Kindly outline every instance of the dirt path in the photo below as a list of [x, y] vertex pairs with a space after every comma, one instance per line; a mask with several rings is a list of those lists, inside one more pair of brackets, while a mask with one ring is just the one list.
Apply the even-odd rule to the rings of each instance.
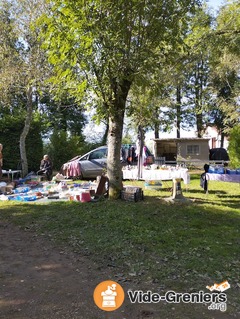
[[[186, 312], [183, 317], [178, 312], [174, 312], [175, 307], [171, 306], [166, 313], [166, 309], [158, 307], [157, 311], [153, 311], [153, 305], [132, 305], [126, 300], [121, 308], [113, 312], [106, 312], [99, 309], [95, 306], [92, 296], [95, 286], [102, 281], [110, 279], [115, 280], [109, 270], [101, 269], [92, 261], [85, 256], [79, 256], [69, 252], [61, 251], [43, 238], [29, 231], [22, 230], [10, 224], [0, 223], [0, 319], [105, 319], [140, 319], [145, 318], [149, 319], [156, 318], [183, 318], [188, 319], [201, 318], [214, 319], [212, 318], [224, 319], [233, 318], [224, 313], [209, 311], [204, 309], [204, 313]], [[127, 281], [124, 285], [124, 289], [139, 289], [136, 284]]]
[[97, 309], [93, 302], [92, 295], [95, 287], [100, 281], [108, 279], [104, 273], [96, 270], [96, 265], [90, 263], [84, 258], [80, 257], [60, 251], [44, 240], [31, 233], [20, 230], [16, 227], [9, 225], [2, 225], [0, 228], [0, 240], [1, 244], [0, 259], [0, 278], [1, 282], [0, 293], [0, 318], [12, 319], [17, 318], [21, 319], [58, 318], [72, 319], [79, 318], [106, 318], [102, 311]]

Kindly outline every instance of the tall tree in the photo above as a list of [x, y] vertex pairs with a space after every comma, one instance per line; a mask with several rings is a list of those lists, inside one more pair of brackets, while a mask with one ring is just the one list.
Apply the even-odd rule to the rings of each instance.
[[62, 130], [66, 132], [71, 135], [82, 137], [82, 131], [84, 127], [86, 121], [86, 117], [84, 116], [83, 111], [84, 107], [80, 104], [76, 103], [74, 99], [68, 96], [67, 92], [61, 95], [61, 97], [56, 100], [54, 99], [54, 95], [48, 93], [41, 94], [40, 101], [39, 109], [40, 113], [46, 115], [48, 118], [48, 125], [50, 129], [55, 128], [59, 130]]
[[7, 1], [3, 1], [0, 5], [0, 85], [1, 103], [9, 106], [10, 94], [10, 90], [8, 88], [12, 87], [14, 83], [15, 79], [14, 74], [16, 69], [19, 62], [19, 50], [20, 46], [16, 32], [14, 30], [14, 22], [11, 17], [11, 4]]
[[[212, 18], [205, 7], [197, 9], [194, 16], [189, 17], [187, 26], [181, 36], [181, 40], [167, 56], [167, 58], [161, 60], [161, 68], [158, 72], [157, 76], [151, 76], [147, 84], [148, 91], [145, 90], [140, 104], [142, 106], [141, 111], [136, 116], [137, 119], [140, 114], [144, 115], [143, 121], [149, 125], [149, 121], [155, 124], [158, 131], [161, 122], [161, 127], [176, 127], [177, 138], [180, 138], [180, 129], [189, 129], [196, 125], [198, 137], [202, 137], [205, 128], [207, 109], [209, 97], [209, 83], [208, 79], [209, 71], [209, 52], [210, 48], [206, 41], [202, 41], [205, 35], [210, 33], [211, 29]], [[140, 93], [135, 92], [136, 97], [139, 101]], [[164, 117], [160, 116], [165, 108]], [[144, 104], [147, 113], [143, 113]], [[140, 110], [140, 106], [134, 107]], [[164, 126], [164, 121], [168, 121]], [[157, 109], [159, 114], [156, 113]]]
[[[33, 23], [41, 12], [43, 12], [43, 0], [22, 0], [19, 2], [12, 0], [4, 0], [2, 1], [4, 8], [8, 9], [12, 30], [16, 40], [13, 46], [8, 44], [8, 51], [5, 55], [4, 64], [1, 65], [0, 87], [1, 86], [4, 92], [8, 92], [8, 96], [22, 96], [21, 101], [25, 100], [25, 124], [21, 134], [19, 143], [22, 166], [22, 171], [24, 175], [28, 173], [28, 164], [26, 148], [26, 139], [29, 132], [33, 114], [34, 107], [36, 107], [38, 99], [39, 91], [44, 76], [48, 73], [48, 69], [44, 65], [45, 59], [38, 40], [38, 30], [32, 28]], [[7, 41], [8, 37], [5, 37], [5, 41]]]
[[239, 121], [240, 110], [239, 105], [240, 81], [239, 77], [240, 65], [240, 53], [239, 49], [240, 39], [240, 6], [239, 1], [233, 0], [235, 1], [229, 1], [223, 6], [222, 6], [216, 19], [216, 24], [210, 38], [212, 47], [210, 59], [211, 67], [211, 84], [213, 92], [212, 105], [212, 109], [210, 113], [210, 121], [216, 125], [222, 137], [221, 140], [222, 146], [224, 136], [229, 134], [229, 132]]
[[205, 130], [205, 125], [207, 121], [206, 116], [207, 113], [210, 94], [209, 89], [209, 63], [210, 47], [205, 35], [210, 33], [213, 20], [211, 14], [207, 11], [206, 6], [202, 8], [198, 9], [196, 14], [189, 25], [190, 32], [187, 34], [184, 40], [187, 47], [188, 55], [185, 55], [184, 63], [185, 67], [184, 68], [185, 79], [184, 84], [185, 95], [187, 98], [187, 102], [192, 110], [192, 115], [194, 113], [197, 136], [202, 137]]
[[43, 31], [46, 47], [50, 56], [50, 60], [54, 65], [59, 74], [55, 79], [55, 83], [62, 83], [72, 88], [73, 95], [79, 97], [84, 93], [89, 93], [92, 98], [98, 100], [98, 109], [101, 109], [100, 114], [107, 114], [109, 119], [108, 148], [108, 175], [110, 182], [110, 198], [119, 198], [119, 192], [122, 187], [122, 175], [120, 161], [120, 154], [124, 115], [127, 97], [132, 85], [138, 78], [139, 82], [147, 74], [154, 72], [158, 63], [168, 50], [178, 42], [179, 36], [188, 19], [188, 13], [194, 10], [196, 5], [199, 1], [188, 0], [182, 1], [172, 0], [168, 1], [160, 0], [101, 0], [93, 1], [69, 0], [50, 0], [50, 12], [44, 17]]

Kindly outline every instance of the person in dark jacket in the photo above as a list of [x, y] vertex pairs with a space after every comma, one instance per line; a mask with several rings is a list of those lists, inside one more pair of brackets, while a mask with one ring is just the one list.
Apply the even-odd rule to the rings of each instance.
[[208, 183], [206, 179], [206, 173], [208, 173], [209, 167], [209, 165], [207, 164], [204, 165], [204, 170], [205, 172], [201, 174], [200, 179], [200, 185], [204, 190], [207, 194], [208, 188]]
[[39, 175], [46, 175], [48, 181], [52, 180], [51, 179], [52, 173], [52, 163], [48, 155], [44, 155], [42, 160], [41, 161], [40, 166], [40, 170], [36, 173]]

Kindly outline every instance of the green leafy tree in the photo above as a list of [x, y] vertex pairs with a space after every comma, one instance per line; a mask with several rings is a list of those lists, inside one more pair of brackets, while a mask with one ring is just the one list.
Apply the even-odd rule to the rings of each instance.
[[240, 168], [240, 146], [239, 148], [240, 142], [240, 125], [236, 125], [231, 131], [230, 135], [228, 151], [229, 151], [230, 159], [231, 166], [235, 168]]
[[[3, 39], [3, 59], [0, 64], [0, 81], [1, 95], [4, 105], [13, 108], [18, 106], [24, 102], [25, 108], [22, 107], [21, 110], [25, 117], [23, 129], [20, 135], [19, 144], [22, 167], [23, 175], [28, 174], [28, 164], [26, 140], [31, 128], [31, 123], [33, 118], [33, 114], [37, 107], [40, 90], [44, 78], [48, 73], [43, 52], [40, 48], [40, 43], [38, 40], [38, 30], [31, 28], [34, 22], [43, 9], [43, 0], [36, 1], [32, 0], [22, 0], [19, 2], [12, 0], [3, 0], [0, 8], [2, 20], [1, 23], [8, 22], [0, 39]], [[5, 34], [9, 29], [9, 35]]]
[[[22, 165], [21, 160], [19, 149], [19, 137], [23, 129], [24, 125], [24, 117], [20, 112], [18, 113], [16, 112], [12, 113], [6, 108], [0, 112], [2, 118], [0, 122], [0, 140], [3, 145], [3, 169], [22, 169]], [[28, 162], [28, 166], [30, 171], [37, 171], [39, 168], [39, 162], [42, 157], [43, 151], [43, 146], [41, 133], [42, 131], [42, 123], [40, 118], [34, 115], [31, 125], [29, 133], [26, 139], [26, 146]]]
[[15, 81], [15, 75], [17, 67], [20, 62], [19, 57], [19, 52], [21, 45], [18, 41], [18, 37], [16, 32], [14, 29], [14, 22], [11, 16], [11, 4], [7, 1], [3, 1], [0, 5], [0, 89], [1, 105], [10, 106], [11, 90], [8, 88], [13, 88]]
[[78, 0], [72, 1], [50, 0], [49, 12], [42, 21], [42, 32], [51, 63], [55, 65], [56, 76], [53, 81], [56, 87], [64, 86], [71, 90], [72, 95], [81, 99], [87, 92], [92, 104], [96, 105], [99, 115], [108, 118], [109, 129], [108, 134], [108, 175], [110, 182], [110, 198], [118, 198], [120, 190], [122, 186], [121, 175], [120, 154], [124, 116], [126, 108], [126, 100], [132, 85], [137, 80], [141, 82], [146, 74], [153, 73], [159, 65], [163, 56], [177, 44], [180, 35], [189, 17], [188, 13], [194, 10], [198, 1], [187, 0], [183, 1], [135, 0], [112, 0], [82, 1]]
[[209, 63], [210, 47], [206, 36], [210, 33], [213, 22], [213, 18], [205, 6], [198, 9], [195, 15], [189, 24], [189, 32], [185, 35], [184, 40], [185, 47], [184, 48], [184, 53], [180, 62], [181, 67], [180, 68], [182, 81], [180, 82], [181, 88], [181, 92], [184, 92], [185, 102], [181, 103], [181, 105], [187, 104], [188, 105], [187, 109], [189, 116], [184, 119], [188, 121], [193, 125], [196, 125], [197, 136], [202, 137], [205, 129], [205, 125], [207, 121], [207, 117], [208, 105], [210, 97], [209, 78]]
[[[197, 9], [194, 15], [190, 15], [188, 22], [180, 37], [181, 41], [168, 53], [167, 57], [161, 59], [161, 68], [153, 74], [144, 76], [149, 80], [135, 86], [133, 95], [131, 111], [138, 124], [140, 115], [144, 124], [155, 129], [155, 138], [159, 138], [159, 129], [166, 131], [175, 127], [177, 134], [176, 138], [180, 138], [180, 129], [189, 129], [196, 125], [198, 136], [201, 137], [204, 131], [204, 125], [207, 120], [207, 115], [208, 103], [210, 96], [209, 79], [209, 61], [210, 47], [206, 41], [202, 41], [206, 34], [210, 34], [213, 19], [205, 7]], [[137, 108], [138, 112], [134, 112]]]
[[46, 144], [45, 149], [45, 151], [50, 157], [53, 162], [53, 169], [59, 171], [61, 168], [62, 164], [66, 162], [76, 156], [82, 154], [81, 151], [81, 146], [82, 144], [77, 137], [68, 136], [67, 132], [63, 130], [55, 129], [54, 130], [50, 138], [50, 142]]
[[[134, 86], [129, 97], [129, 104], [127, 110], [127, 115], [131, 120], [131, 126], [135, 131], [135, 143], [136, 141], [137, 133], [139, 124], [143, 128], [146, 133], [149, 130], [154, 130], [155, 138], [159, 138], [159, 131], [170, 131], [174, 121], [175, 117], [173, 114], [171, 106], [171, 99], [168, 88], [170, 92], [170, 88], [165, 81], [163, 81], [165, 85], [161, 86], [161, 83], [156, 84], [156, 88], [152, 85], [148, 87], [140, 86]], [[157, 85], [158, 87], [156, 91]]]
[[216, 22], [215, 27], [212, 31], [209, 38], [211, 45], [210, 66], [211, 64], [210, 76], [210, 80], [212, 91], [212, 96], [210, 114], [210, 122], [215, 124], [219, 132], [222, 136], [222, 143], [225, 135], [228, 135], [231, 130], [239, 121], [239, 117], [240, 109], [239, 104], [240, 82], [239, 76], [240, 66], [240, 53], [239, 49], [240, 41], [240, 6], [239, 1], [229, 1], [223, 6], [222, 6], [216, 18]]
[[77, 135], [73, 135], [66, 131], [55, 127], [49, 139], [49, 141], [45, 142], [44, 147], [44, 153], [48, 154], [53, 162], [53, 169], [56, 171], [60, 171], [63, 164], [75, 157], [83, 155], [92, 149], [96, 147], [101, 146], [99, 144], [87, 143]]

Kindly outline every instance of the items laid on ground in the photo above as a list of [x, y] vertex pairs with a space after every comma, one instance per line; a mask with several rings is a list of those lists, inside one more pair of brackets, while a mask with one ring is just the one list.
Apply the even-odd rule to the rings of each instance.
[[233, 175], [237, 174], [236, 175], [240, 174], [240, 168], [238, 169], [230, 169], [223, 166], [212, 166], [210, 165], [207, 172], [211, 174], [226, 174]]
[[145, 189], [156, 190], [160, 190], [162, 187], [162, 181], [160, 180], [146, 180], [144, 184], [145, 188]]
[[24, 179], [20, 179], [16, 181], [10, 183], [2, 182], [0, 184], [0, 200], [12, 200], [29, 202], [30, 201], [34, 201], [42, 199], [61, 199], [77, 201], [84, 202], [90, 202], [93, 197], [94, 199], [95, 192], [99, 183], [93, 182], [75, 183], [71, 181], [63, 180], [60, 181], [54, 180], [50, 182], [39, 182], [38, 179], [40, 177], [32, 175], [28, 178]]

